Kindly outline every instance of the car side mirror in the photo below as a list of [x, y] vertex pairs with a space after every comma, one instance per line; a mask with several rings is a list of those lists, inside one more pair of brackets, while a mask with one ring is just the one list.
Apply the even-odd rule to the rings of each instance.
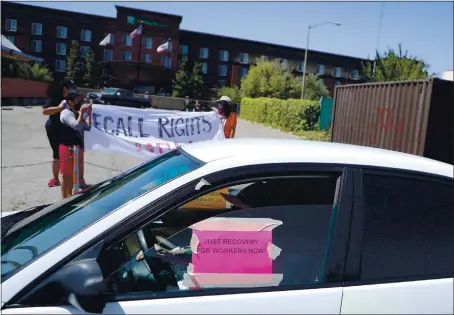
[[105, 302], [103, 302], [102, 296], [106, 291], [106, 287], [101, 269], [99, 265], [95, 259], [87, 259], [68, 264], [57, 272], [54, 276], [54, 282], [58, 283], [65, 290], [67, 294], [66, 298], [68, 303], [82, 311], [92, 313], [102, 313], [105, 306]]
[[64, 266], [50, 276], [38, 285], [22, 299], [35, 299], [41, 295], [48, 293], [46, 289], [50, 287], [56, 287], [61, 288], [57, 291], [63, 293], [60, 297], [63, 301], [68, 303], [83, 312], [90, 313], [102, 313], [106, 304], [103, 297], [107, 290], [107, 286], [100, 266], [97, 261], [98, 256], [103, 247], [104, 242], [100, 242], [89, 250]]

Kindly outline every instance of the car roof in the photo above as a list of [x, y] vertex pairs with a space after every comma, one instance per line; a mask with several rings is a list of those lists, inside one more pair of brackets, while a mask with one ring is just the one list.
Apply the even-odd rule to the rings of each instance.
[[224, 159], [240, 158], [247, 164], [261, 164], [281, 162], [319, 163], [328, 164], [362, 165], [376, 167], [382, 167], [412, 171], [418, 171], [453, 178], [453, 165], [414, 155], [388, 150], [356, 145], [316, 141], [302, 140], [254, 138], [255, 139], [233, 139], [205, 141], [184, 145], [181, 149], [197, 159], [206, 163], [217, 160]]

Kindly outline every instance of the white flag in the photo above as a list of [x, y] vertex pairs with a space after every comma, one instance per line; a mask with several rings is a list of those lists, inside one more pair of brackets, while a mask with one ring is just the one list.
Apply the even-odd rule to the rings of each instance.
[[105, 46], [111, 42], [111, 35], [110, 33], [98, 44], [101, 46]]
[[157, 48], [157, 53], [168, 52], [170, 47], [170, 41], [167, 41], [167, 42], [161, 45]]

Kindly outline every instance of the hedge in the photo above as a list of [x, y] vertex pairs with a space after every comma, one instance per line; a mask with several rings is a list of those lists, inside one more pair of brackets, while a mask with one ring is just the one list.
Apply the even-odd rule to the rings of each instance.
[[240, 113], [241, 118], [254, 122], [270, 126], [288, 132], [294, 132], [310, 130], [314, 130], [317, 125], [320, 112], [320, 104], [316, 101], [293, 99], [286, 100], [270, 98], [243, 98], [241, 102]]

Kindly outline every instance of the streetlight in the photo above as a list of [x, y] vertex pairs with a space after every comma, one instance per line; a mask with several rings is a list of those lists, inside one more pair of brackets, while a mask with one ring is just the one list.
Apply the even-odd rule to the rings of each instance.
[[315, 27], [327, 24], [332, 24], [338, 26], [342, 25], [341, 24], [340, 22], [334, 22], [326, 21], [328, 22], [323, 22], [310, 26], [312, 25], [309, 25], [308, 30], [307, 41], [306, 45], [304, 63], [304, 67], [302, 79], [302, 84], [301, 99], [305, 98], [304, 97], [305, 77], [307, 64], [307, 60], [308, 48], [309, 44], [310, 32], [311, 28], [315, 28]]

